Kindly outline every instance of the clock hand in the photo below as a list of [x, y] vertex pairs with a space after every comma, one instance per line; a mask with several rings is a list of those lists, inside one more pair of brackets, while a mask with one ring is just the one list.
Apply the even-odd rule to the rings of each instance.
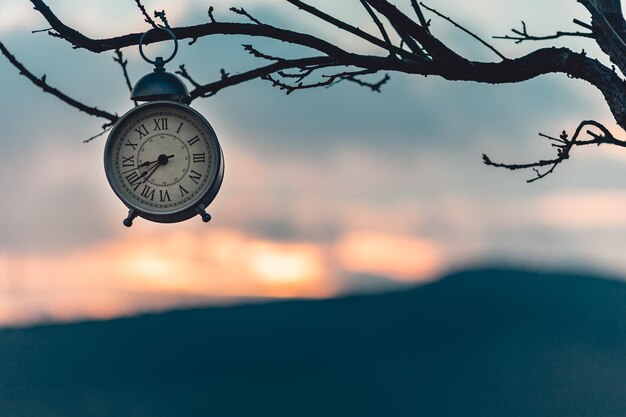
[[155, 166], [150, 168], [144, 172], [143, 172], [141, 176], [147, 175], [144, 179], [142, 183], [145, 183], [161, 165], [165, 165], [168, 163], [169, 159], [174, 157], [174, 155], [165, 155], [163, 154], [159, 156], [160, 157], [156, 160], [157, 164]]
[[[125, 174], [130, 172], [150, 165], [159, 161], [157, 160], [159, 159], [152, 161], [147, 161], [142, 163], [136, 167], [135, 168], [131, 168], [125, 171], [121, 172], [121, 174]], [[167, 157], [168, 159], [174, 157], [174, 155], [168, 155]], [[146, 174], [142, 174], [142, 176], [144, 175]]]
[[[144, 172], [143, 172], [141, 176], [146, 176], [142, 182], [142, 184], [146, 182], [152, 175], [157, 169], [160, 165], [158, 162], [157, 163], [155, 166]], [[147, 173], [147, 177], [146, 175]]]
[[156, 161], [147, 161], [141, 164], [134, 168], [131, 168], [125, 171], [121, 172], [121, 174], [125, 174], [142, 168], [150, 165], [158, 161], [154, 160]]

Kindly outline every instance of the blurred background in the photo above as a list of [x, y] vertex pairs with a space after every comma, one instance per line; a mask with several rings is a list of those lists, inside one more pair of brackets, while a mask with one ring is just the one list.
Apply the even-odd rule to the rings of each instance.
[[[118, 316], [185, 306], [227, 304], [262, 298], [324, 298], [347, 293], [380, 291], [437, 279], [450, 271], [489, 265], [590, 272], [626, 276], [626, 198], [622, 178], [626, 173], [626, 152], [617, 148], [580, 149], [552, 175], [531, 185], [525, 182], [533, 172], [511, 172], [483, 166], [481, 153], [505, 162], [532, 161], [553, 156], [553, 149], [538, 133], [557, 135], [564, 129], [571, 134], [581, 120], [596, 119], [623, 137], [598, 91], [583, 82], [552, 74], [520, 84], [496, 86], [394, 74], [379, 94], [345, 82], [332, 88], [286, 94], [259, 80], [226, 89], [214, 97], [194, 101], [191, 105], [205, 115], [218, 134], [226, 157], [226, 172], [221, 192], [209, 209], [214, 219], [207, 226], [197, 218], [181, 224], [155, 224], [139, 219], [130, 230], [121, 225], [127, 211], [106, 182], [102, 161], [106, 135], [84, 145], [81, 141], [99, 132], [104, 121], [87, 116], [37, 89], [2, 57], [0, 61], [0, 213], [0, 326]], [[132, 107], [119, 65], [113, 61], [113, 51], [97, 54], [73, 49], [69, 43], [36, 31], [49, 26], [27, 0], [1, 0], [0, 5], [0, 40], [34, 73], [77, 100], [121, 115]], [[529, 32], [537, 35], [577, 29], [571, 19], [590, 20], [584, 9], [573, 0], [507, 2], [440, 0], [434, 6], [497, 46], [506, 56], [515, 57], [546, 44], [524, 44], [488, 39], [527, 22]], [[218, 80], [221, 67], [232, 74], [264, 64], [246, 54], [240, 44], [252, 43], [263, 52], [300, 57], [308, 52], [270, 40], [231, 36], [211, 36], [190, 46], [182, 40], [177, 57], [166, 67], [172, 72], [182, 63], [199, 83]], [[79, 2], [56, 0], [49, 5], [61, 20], [93, 39], [149, 29], [132, 0]], [[227, 8], [241, 5], [263, 22], [320, 36], [358, 52], [377, 53], [369, 46], [278, 0], [247, 0], [243, 2], [214, 2], [217, 20], [242, 21]], [[207, 22], [206, 1], [146, 1], [147, 10], [165, 10], [172, 27]], [[480, 60], [494, 60], [492, 52], [436, 16], [431, 16], [433, 31], [466, 56]], [[373, 33], [377, 31], [359, 2], [315, 1], [316, 6]], [[133, 47], [124, 50], [132, 83], [152, 69]], [[553, 42], [607, 61], [592, 41], [573, 38]], [[169, 54], [169, 44], [148, 47], [148, 55]], [[409, 0], [397, 5], [410, 12]]]

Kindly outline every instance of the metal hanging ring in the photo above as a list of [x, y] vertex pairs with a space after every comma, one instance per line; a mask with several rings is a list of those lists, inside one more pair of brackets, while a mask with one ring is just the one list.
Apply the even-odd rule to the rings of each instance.
[[155, 28], [153, 28], [147, 31], [141, 36], [139, 44], [139, 50], [140, 54], [144, 60], [154, 65], [157, 65], [158, 59], [159, 57], [154, 60], [149, 59], [144, 53], [143, 49], [144, 41], [145, 37], [150, 33], [154, 31], [159, 30], [166, 32], [171, 37], [174, 42], [174, 50], [169, 58], [158, 63], [161, 65], [167, 63], [173, 59], [177, 52], [178, 48], [178, 44], [177, 39], [174, 33], [167, 27], [158, 26]]

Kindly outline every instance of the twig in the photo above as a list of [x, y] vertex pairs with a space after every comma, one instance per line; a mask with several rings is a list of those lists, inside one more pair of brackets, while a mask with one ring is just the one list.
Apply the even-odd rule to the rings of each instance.
[[155, 17], [160, 19], [164, 26], [164, 27], [169, 28], [171, 28], [167, 19], [165, 10], [163, 10], [159, 12], [158, 11], [154, 11], [154, 15]]
[[291, 78], [296, 78], [296, 84], [289, 84], [278, 79], [269, 74], [261, 78], [271, 81], [273, 86], [285, 91], [288, 96], [295, 91], [323, 87], [327, 88], [335, 85], [343, 81], [350, 81], [355, 83], [360, 86], [369, 88], [375, 92], [380, 92], [380, 88], [391, 78], [387, 74], [380, 80], [373, 83], [359, 79], [358, 76], [374, 74], [376, 71], [369, 70], [347, 71], [329, 75], [322, 75], [325, 80], [306, 84], [301, 81], [305, 78], [309, 76], [316, 70], [327, 67], [323, 65], [305, 69], [303, 69], [301, 75], [297, 74], [286, 74], [280, 71], [278, 74], [284, 77]]
[[[558, 31], [554, 34], [550, 35], [538, 36], [530, 35], [527, 31], [526, 23], [522, 20], [522, 29], [518, 30], [514, 28], [510, 31], [517, 36], [506, 35], [502, 36], [493, 36], [494, 39], [499, 39], [512, 40], [519, 44], [525, 41], [536, 41], [551, 40], [563, 37], [580, 37], [595, 38], [594, 34], [590, 32], [572, 32]], [[577, 21], [581, 24], [583, 22]]]
[[[401, 40], [400, 50], [404, 50], [401, 46], [406, 45], [412, 53], [416, 55], [419, 59], [431, 62], [432, 58], [418, 40], [414, 38], [415, 33], [411, 30], [412, 28], [401, 22], [395, 16], [383, 13], [380, 9], [376, 8], [378, 12], [385, 16]], [[418, 25], [385, 0], [381, 1], [388, 7], [392, 7], [397, 14], [410, 22], [412, 26], [416, 27], [422, 30], [425, 29]], [[377, 7], [380, 2], [371, 0], [363, 0], [371, 7]], [[425, 31], [424, 33], [429, 33]]]
[[578, 19], [574, 18], [572, 22], [590, 31], [593, 31], [593, 26], [590, 24], [583, 22]]
[[255, 57], [272, 61], [280, 61], [284, 59], [284, 58], [274, 56], [263, 53], [259, 51], [251, 45], [249, 44], [242, 44], [245, 50], [253, 56]]
[[392, 78], [388, 74], [384, 74], [384, 75], [379, 81], [375, 82], [368, 82], [360, 79], [353, 75], [345, 76], [347, 77], [342, 77], [344, 80], [352, 82], [362, 87], [370, 88], [374, 92], [381, 93], [381, 87], [388, 82]]
[[44, 32], [48, 32], [54, 29], [50, 28], [52, 27], [43, 29], [36, 30], [32, 30], [31, 32], [32, 34]]
[[262, 24], [259, 20], [254, 17], [242, 7], [241, 8], [231, 7], [230, 10], [231, 11], [239, 15], [241, 15], [247, 18], [252, 22], [260, 25]]
[[123, 58], [123, 55], [120, 49], [116, 49], [115, 51], [115, 55], [112, 59], [119, 64], [122, 70], [124, 79], [128, 89], [131, 93], [133, 88], [128, 75], [127, 68], [128, 61]]
[[393, 45], [382, 23], [376, 14], [365, 0], [361, 0], [361, 3], [368, 13], [378, 28], [382, 35], [391, 56], [396, 56], [393, 53]]
[[83, 143], [88, 143], [97, 138], [101, 136], [107, 132], [113, 127], [114, 123], [107, 123], [102, 126], [103, 131], [87, 139], [83, 140]]
[[116, 49], [115, 51], [115, 55], [112, 59], [119, 64], [122, 70], [124, 79], [126, 84], [129, 91], [129, 92], [132, 91], [132, 86], [128, 75], [127, 68], [128, 61], [123, 58], [123, 55], [120, 49]]
[[194, 80], [189, 74], [186, 69], [185, 64], [181, 64], [179, 67], [179, 70], [175, 71], [175, 73], [180, 75], [188, 81], [196, 88], [201, 87], [201, 85]]
[[[299, 0], [286, 0], [290, 3], [302, 10], [336, 27], [363, 39], [371, 43], [384, 49], [388, 50], [389, 46], [382, 40], [358, 28], [348, 24], [338, 19], [323, 12], [322, 11]], [[416, 56], [400, 48], [394, 47], [392, 51], [405, 58], [415, 60]]]
[[412, 35], [405, 31], [403, 27], [395, 22], [390, 20], [392, 26], [398, 35], [401, 39], [402, 43], [408, 47], [410, 51], [417, 55], [421, 59], [428, 61], [432, 60], [432, 58], [412, 36]]
[[242, 83], [251, 80], [264, 77], [270, 74], [283, 70], [294, 68], [305, 68], [309, 66], [320, 65], [337, 65], [337, 62], [329, 57], [322, 56], [315, 57], [278, 61], [263, 67], [257, 68], [243, 73], [232, 75], [227, 74], [225, 71], [221, 70], [222, 78], [217, 81], [197, 87], [190, 92], [192, 100], [201, 97], [207, 97], [215, 95], [224, 88]]
[[441, 18], [449, 22], [456, 27], [472, 37], [489, 49], [493, 52], [499, 57], [503, 60], [507, 61], [507, 58], [494, 47], [472, 32], [459, 24], [449, 17], [442, 14], [436, 10], [427, 6], [423, 2], [419, 2], [421, 6], [435, 14]]
[[157, 25], [147, 12], [145, 8], [141, 2], [141, 0], [135, 0], [137, 6], [143, 14], [145, 22], [149, 24], [154, 28], [157, 28]]
[[426, 20], [420, 7], [417, 1], [418, 0], [411, 0], [411, 3], [414, 10], [417, 16], [421, 26], [427, 31], [429, 31], [430, 21], [426, 21]]
[[[571, 139], [568, 138], [568, 134], [564, 131], [561, 134], [558, 139], [541, 133], [538, 135], [558, 143], [551, 145], [557, 148], [557, 157], [552, 159], [522, 164], [513, 164], [493, 162], [486, 154], [483, 154], [483, 162], [489, 166], [499, 167], [511, 170], [528, 169], [532, 169], [537, 175], [526, 182], [531, 183], [545, 177], [553, 172], [558, 165], [569, 158], [571, 150], [574, 146], [610, 144], [622, 147], [626, 147], [626, 141], [620, 140], [616, 138], [601, 124], [593, 120], [585, 120], [580, 123]], [[586, 133], [594, 139], [588, 140], [577, 140], [584, 126], [592, 126], [601, 131], [600, 135], [587, 129]], [[544, 167], [550, 167], [542, 172], [538, 169]]]

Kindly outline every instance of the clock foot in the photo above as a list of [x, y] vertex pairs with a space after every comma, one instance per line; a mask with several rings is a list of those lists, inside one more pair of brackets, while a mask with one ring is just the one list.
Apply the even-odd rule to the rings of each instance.
[[196, 208], [196, 212], [200, 215], [204, 223], [205, 222], [206, 223], [210, 221], [211, 219], [211, 215], [206, 212], [206, 208], [205, 206], [201, 204]]
[[128, 216], [123, 221], [124, 226], [129, 227], [131, 227], [133, 223], [133, 221], [137, 216], [137, 214], [134, 209], [130, 209], [128, 213]]

